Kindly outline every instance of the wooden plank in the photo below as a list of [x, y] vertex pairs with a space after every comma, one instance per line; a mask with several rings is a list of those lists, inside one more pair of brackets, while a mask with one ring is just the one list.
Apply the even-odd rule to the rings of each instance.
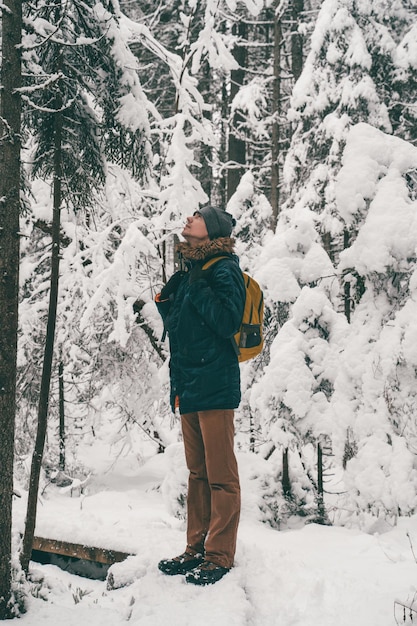
[[111, 550], [62, 541], [35, 536], [33, 542], [32, 549], [37, 551], [46, 552], [54, 554], [91, 561], [104, 564], [111, 564], [125, 560], [130, 554], [119, 551]]

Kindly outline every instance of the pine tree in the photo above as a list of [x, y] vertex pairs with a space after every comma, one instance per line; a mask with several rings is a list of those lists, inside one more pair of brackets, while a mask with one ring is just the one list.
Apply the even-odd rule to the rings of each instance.
[[390, 133], [391, 127], [386, 103], [388, 86], [392, 75], [395, 44], [387, 28], [376, 20], [373, 9], [376, 3], [353, 3], [343, 0], [326, 0], [322, 6], [312, 38], [311, 47], [304, 71], [294, 88], [290, 116], [294, 129], [291, 146], [285, 168], [285, 183], [290, 191], [288, 203], [292, 206], [299, 200], [317, 213], [317, 227], [331, 257], [342, 245], [344, 226], [337, 213], [334, 197], [334, 181], [341, 164], [341, 157], [349, 128], [360, 120]]
[[[242, 270], [254, 275], [257, 260], [267, 239], [270, 234], [271, 206], [266, 197], [257, 189], [254, 175], [250, 172], [246, 172], [241, 179], [238, 188], [228, 203], [227, 208], [237, 221], [233, 231], [235, 239], [235, 247]], [[267, 309], [265, 314], [266, 322], [264, 326], [265, 348], [259, 357], [243, 364], [241, 368], [242, 376], [241, 384], [242, 390], [242, 400], [237, 417], [239, 426], [237, 430], [241, 433], [248, 433], [246, 443], [251, 451], [255, 451], [255, 446], [259, 447], [259, 437], [260, 425], [256, 415], [251, 409], [249, 398], [253, 384], [261, 375], [263, 366], [268, 362], [268, 353], [271, 312]]]
[[[339, 208], [347, 224], [355, 223], [358, 236], [340, 256], [340, 271], [345, 272], [352, 284], [352, 293], [355, 303], [332, 398], [333, 413], [338, 416], [334, 423], [334, 450], [337, 458], [345, 470], [348, 509], [360, 515], [362, 511], [391, 516], [406, 515], [416, 511], [417, 467], [414, 454], [417, 430], [414, 414], [416, 372], [414, 352], [410, 349], [414, 342], [416, 255], [414, 230], [409, 227], [415, 218], [417, 207], [415, 190], [409, 184], [408, 172], [414, 170], [417, 156], [416, 148], [403, 140], [384, 134], [365, 124], [360, 124], [353, 128], [348, 138], [343, 164], [336, 187]], [[364, 475], [374, 477], [368, 485]]]
[[128, 50], [118, 31], [118, 15], [114, 15], [113, 4], [96, 6], [76, 2], [51, 6], [40, 2], [28, 7], [27, 21], [29, 28], [24, 44], [29, 52], [29, 69], [33, 76], [33, 84], [27, 86], [24, 96], [26, 103], [30, 106], [29, 127], [35, 134], [32, 176], [52, 179], [53, 208], [51, 270], [48, 316], [39, 400], [37, 433], [32, 461], [25, 532], [21, 561], [24, 570], [28, 571], [36, 518], [37, 498], [46, 434], [54, 351], [57, 314], [61, 239], [61, 212], [64, 205], [69, 211], [89, 207], [96, 191], [103, 186], [105, 179], [105, 157], [131, 169], [134, 175], [144, 177], [149, 157], [148, 138], [148, 122], [143, 110], [145, 102], [135, 70], [126, 69], [122, 61]]
[[[270, 430], [272, 443], [280, 449], [288, 447], [305, 459], [310, 446], [315, 447], [322, 436], [331, 441], [332, 433], [331, 421], [326, 419], [332, 400], [338, 365], [337, 353], [340, 348], [340, 339], [347, 327], [343, 309], [343, 286], [339, 283], [338, 268], [339, 255], [347, 241], [354, 240], [356, 223], [346, 221], [338, 206], [335, 188], [350, 127], [363, 120], [378, 128], [391, 131], [387, 105], [389, 90], [389, 79], [394, 67], [395, 43], [386, 26], [377, 21], [376, 3], [358, 3], [341, 0], [326, 0], [322, 5], [311, 41], [311, 48], [302, 73], [293, 90], [290, 116], [294, 130], [284, 170], [287, 199], [279, 218], [276, 233], [262, 252], [258, 276], [265, 287], [266, 300], [279, 322], [278, 334], [271, 348], [271, 360], [258, 384], [258, 392], [251, 399], [253, 409], [261, 412], [265, 431]], [[304, 470], [314, 488], [313, 473], [303, 459]], [[300, 397], [295, 392], [294, 384], [299, 388], [300, 380], [304, 381]], [[295, 347], [288, 352], [283, 348], [288, 342]], [[385, 83], [379, 81], [383, 70], [386, 75]]]

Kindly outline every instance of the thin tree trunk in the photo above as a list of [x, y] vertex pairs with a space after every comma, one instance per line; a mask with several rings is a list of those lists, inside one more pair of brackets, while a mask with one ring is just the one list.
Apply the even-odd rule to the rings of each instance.
[[[347, 320], [350, 324], [351, 318], [352, 297], [351, 294], [351, 285], [350, 281], [344, 281], [344, 312]], [[349, 233], [346, 229], [344, 232], [344, 243], [343, 248], [346, 249], [349, 247]]]
[[[213, 148], [203, 142], [200, 146], [199, 152], [197, 152], [200, 165], [199, 174], [198, 178], [203, 188], [209, 199], [212, 199], [213, 183], [213, 169], [212, 165], [213, 157]], [[203, 65], [201, 71], [201, 78], [199, 82], [199, 90], [208, 104], [212, 104], [214, 99], [212, 94], [213, 90], [213, 79], [211, 67], [207, 61]], [[204, 110], [203, 113], [204, 118], [212, 120], [212, 112], [211, 109], [208, 111]]]
[[64, 387], [64, 365], [61, 358], [59, 365], [58, 372], [59, 400], [59, 466], [62, 471], [65, 471], [66, 462], [65, 443], [65, 410]]
[[279, 162], [280, 150], [280, 120], [279, 118], [281, 106], [281, 57], [282, 35], [281, 21], [282, 15], [276, 14], [274, 18], [274, 52], [273, 71], [274, 75], [273, 88], [273, 119], [272, 134], [271, 157], [272, 164], [271, 167], [271, 204], [272, 210], [271, 225], [271, 229], [275, 230], [277, 223], [280, 205], [280, 166]]
[[255, 434], [254, 421], [252, 412], [249, 408], [249, 415], [250, 433], [249, 448], [250, 452], [255, 452], [255, 441], [256, 443]]
[[1, 322], [0, 345], [0, 464], [1, 471], [0, 490], [0, 621], [11, 617], [9, 602], [11, 598], [11, 551], [14, 443], [16, 403], [16, 374], [18, 310], [19, 260], [20, 159], [21, 140], [20, 133], [21, 104], [19, 92], [15, 90], [21, 86], [21, 61], [19, 45], [21, 41], [22, 21], [21, 2], [17, 0], [4, 0], [1, 22], [2, 28], [2, 59], [0, 101], [0, 316]]
[[324, 524], [328, 523], [325, 507], [324, 500], [324, 492], [323, 469], [323, 450], [320, 441], [317, 445], [317, 472], [318, 476], [317, 485], [317, 519], [318, 523]]
[[318, 486], [318, 494], [322, 497], [324, 492], [323, 483], [323, 455], [322, 448], [320, 443], [318, 443], [317, 446], [317, 458], [318, 474], [318, 478], [317, 482]]
[[304, 0], [292, 0], [292, 20], [293, 24], [291, 38], [291, 59], [292, 71], [295, 81], [297, 81], [301, 74], [303, 67], [303, 38], [299, 31], [299, 26], [301, 14], [304, 10]]
[[[220, 136], [219, 157], [220, 163], [226, 163], [228, 151], [227, 146], [228, 122], [227, 124], [228, 112], [228, 99], [226, 77], [222, 78], [221, 99], [221, 131]], [[227, 203], [227, 181], [228, 173], [225, 167], [221, 174], [219, 189], [220, 205], [225, 207]]]
[[36, 522], [36, 517], [40, 475], [47, 430], [47, 422], [54, 347], [58, 294], [60, 250], [60, 233], [62, 156], [61, 155], [62, 131], [63, 115], [60, 109], [62, 103], [58, 100], [55, 118], [54, 147], [53, 215], [50, 295], [43, 365], [38, 413], [38, 428], [32, 460], [25, 530], [21, 560], [23, 570], [28, 573]]
[[[237, 110], [233, 116], [231, 127], [229, 131], [228, 150], [228, 160], [230, 164], [227, 173], [227, 200], [229, 200], [236, 190], [245, 168], [246, 158], [246, 142], [239, 137], [239, 129], [243, 121], [241, 113]], [[246, 64], [247, 51], [242, 42], [234, 48], [233, 54], [239, 65], [239, 69], [231, 71], [231, 77], [230, 101], [231, 103], [243, 84]], [[246, 38], [246, 24], [242, 21], [234, 26], [234, 30], [242, 41]]]
[[284, 448], [283, 453], [283, 464], [282, 481], [282, 485], [284, 496], [290, 499], [292, 495], [290, 478], [289, 473], [289, 462], [288, 458], [289, 452], [288, 448]]

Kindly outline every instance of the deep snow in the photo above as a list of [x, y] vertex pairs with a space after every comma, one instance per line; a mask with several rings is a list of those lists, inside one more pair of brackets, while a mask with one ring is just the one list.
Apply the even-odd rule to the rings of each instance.
[[[170, 511], [168, 479], [172, 477], [172, 458], [185, 476], [181, 443], [171, 445], [166, 454], [153, 456], [140, 466], [134, 454], [120, 456], [115, 463], [111, 451], [103, 445], [100, 451], [86, 448], [84, 460], [97, 468], [85, 494], [78, 495], [52, 487], [47, 489], [38, 508], [37, 534], [131, 552], [136, 555], [112, 568], [117, 583], [130, 582], [126, 586], [109, 591], [104, 582], [74, 576], [52, 565], [31, 564], [31, 572], [45, 583], [32, 585], [40, 597], [30, 597], [27, 613], [20, 620], [21, 626], [85, 626], [116, 626], [126, 623], [154, 626], [277, 626], [390, 626], [395, 623], [394, 600], [411, 601], [416, 591], [417, 569], [411, 546], [417, 546], [417, 517], [401, 518], [396, 525], [382, 521], [364, 521], [365, 530], [333, 526], [303, 525], [298, 521], [281, 531], [275, 530], [259, 521], [255, 493], [250, 479], [257, 470], [257, 456], [245, 453], [238, 454], [242, 485], [242, 513], [235, 567], [225, 578], [213, 586], [200, 588], [185, 584], [183, 577], [167, 577], [157, 570], [158, 559], [180, 553], [184, 546], [184, 521], [174, 517]], [[25, 506], [24, 497], [15, 501], [15, 523], [17, 528], [23, 525]]]

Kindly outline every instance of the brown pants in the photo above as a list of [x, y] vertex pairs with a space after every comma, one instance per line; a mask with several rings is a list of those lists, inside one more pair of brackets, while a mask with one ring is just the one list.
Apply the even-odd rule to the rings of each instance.
[[181, 415], [186, 460], [189, 473], [187, 504], [187, 551], [204, 553], [206, 559], [218, 565], [229, 568], [233, 565], [240, 512], [240, 488], [237, 464], [234, 452], [234, 410], [211, 410]]

